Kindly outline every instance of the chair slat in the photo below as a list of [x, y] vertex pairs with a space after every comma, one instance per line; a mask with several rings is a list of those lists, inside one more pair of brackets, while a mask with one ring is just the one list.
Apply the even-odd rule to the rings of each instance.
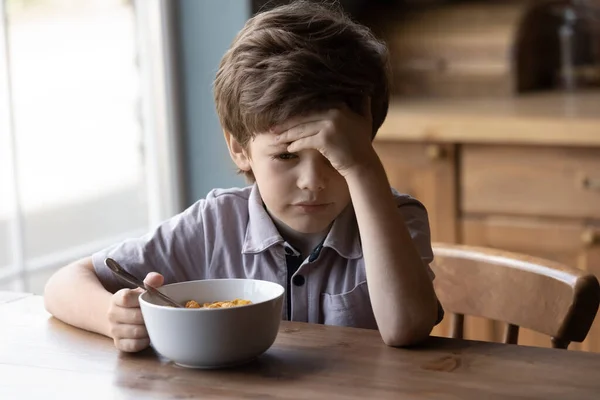
[[552, 338], [551, 340], [553, 349], [554, 348], [565, 349], [567, 349], [570, 343], [568, 340], [564, 340], [556, 338]]
[[512, 325], [514, 324], [507, 323], [505, 327], [504, 337], [503, 342], [509, 344], [517, 344], [518, 342], [519, 328], [517, 325]]
[[453, 338], [463, 339], [464, 333], [464, 315], [462, 314], [453, 314], [451, 330], [450, 336]]

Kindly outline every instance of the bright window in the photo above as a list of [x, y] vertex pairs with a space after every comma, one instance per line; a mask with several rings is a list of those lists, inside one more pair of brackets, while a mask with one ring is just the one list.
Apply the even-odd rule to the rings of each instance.
[[166, 104], [149, 87], [160, 84], [150, 66], [156, 64], [157, 46], [142, 48], [148, 44], [138, 40], [140, 29], [154, 29], [152, 24], [138, 17], [152, 15], [147, 9], [150, 4], [161, 5], [153, 0], [146, 1], [141, 11], [134, 3], [121, 0], [5, 0], [5, 17], [0, 39], [7, 45], [0, 49], [0, 97], [0, 157], [0, 193], [0, 289], [24, 290], [40, 294], [49, 275], [65, 264], [124, 238], [145, 233], [151, 224], [173, 212], [173, 207], [159, 216], [155, 211], [166, 200], [157, 194], [158, 177], [152, 175], [158, 158], [170, 163], [169, 147], [165, 158], [156, 154], [156, 113], [164, 113], [163, 122], [169, 118], [168, 109], [157, 109], [156, 104]]

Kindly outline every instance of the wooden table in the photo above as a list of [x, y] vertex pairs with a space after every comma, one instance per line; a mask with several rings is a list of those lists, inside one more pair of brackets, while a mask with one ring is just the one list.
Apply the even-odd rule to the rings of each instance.
[[0, 304], [17, 300], [32, 295], [28, 293], [14, 292], [10, 292], [0, 291]]
[[42, 297], [28, 296], [0, 304], [0, 399], [76, 398], [129, 399], [201, 398], [269, 399], [309, 398], [314, 399], [502, 399], [598, 399], [600, 395], [600, 355], [588, 353], [438, 338], [431, 338], [425, 345], [411, 349], [398, 349], [385, 346], [375, 331], [297, 323], [283, 322], [276, 342], [265, 354], [246, 366], [223, 370], [197, 370], [181, 368], [156, 355], [151, 349], [135, 354], [118, 353], [110, 339], [65, 325], [45, 312]]

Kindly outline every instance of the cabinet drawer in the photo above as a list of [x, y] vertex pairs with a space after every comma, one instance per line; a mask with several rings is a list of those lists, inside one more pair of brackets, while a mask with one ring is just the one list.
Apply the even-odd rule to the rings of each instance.
[[546, 219], [531, 217], [481, 216], [467, 216], [461, 219], [460, 227], [462, 234], [462, 243], [470, 245], [482, 246], [523, 253], [556, 261], [570, 266], [597, 272], [582, 264], [586, 261], [581, 257], [583, 253], [595, 247], [600, 247], [600, 227], [598, 223]]
[[533, 147], [466, 145], [462, 148], [461, 167], [461, 210], [466, 212], [586, 218], [600, 218], [600, 149]]

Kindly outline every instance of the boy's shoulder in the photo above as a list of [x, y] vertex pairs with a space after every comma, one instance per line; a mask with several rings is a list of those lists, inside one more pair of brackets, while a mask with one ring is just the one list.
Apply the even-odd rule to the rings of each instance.
[[[231, 229], [227, 230], [229, 235], [235, 230], [234, 227], [239, 226], [242, 232], [248, 220], [249, 214], [249, 202], [252, 198], [252, 186], [240, 188], [237, 187], [225, 189], [219, 188], [209, 191], [204, 198], [199, 199], [178, 215], [173, 217], [168, 223], [172, 225], [179, 225], [189, 227], [187, 231], [192, 232], [196, 235], [200, 232], [204, 232], [205, 238], [212, 237], [220, 233], [222, 224], [227, 224]], [[198, 230], [199, 225], [204, 229]]]
[[207, 195], [204, 200], [207, 202], [214, 202], [218, 203], [220, 202], [247, 203], [250, 197], [252, 190], [253, 186], [246, 186], [248, 187], [218, 188], [214, 189], [210, 191]]
[[248, 204], [251, 198], [253, 186], [247, 186], [249, 187], [218, 188], [214, 189], [207, 193], [206, 197], [200, 200], [196, 203], [200, 208], [204, 210], [204, 213], [217, 214], [221, 216], [225, 216], [231, 213], [238, 215], [248, 209]]

